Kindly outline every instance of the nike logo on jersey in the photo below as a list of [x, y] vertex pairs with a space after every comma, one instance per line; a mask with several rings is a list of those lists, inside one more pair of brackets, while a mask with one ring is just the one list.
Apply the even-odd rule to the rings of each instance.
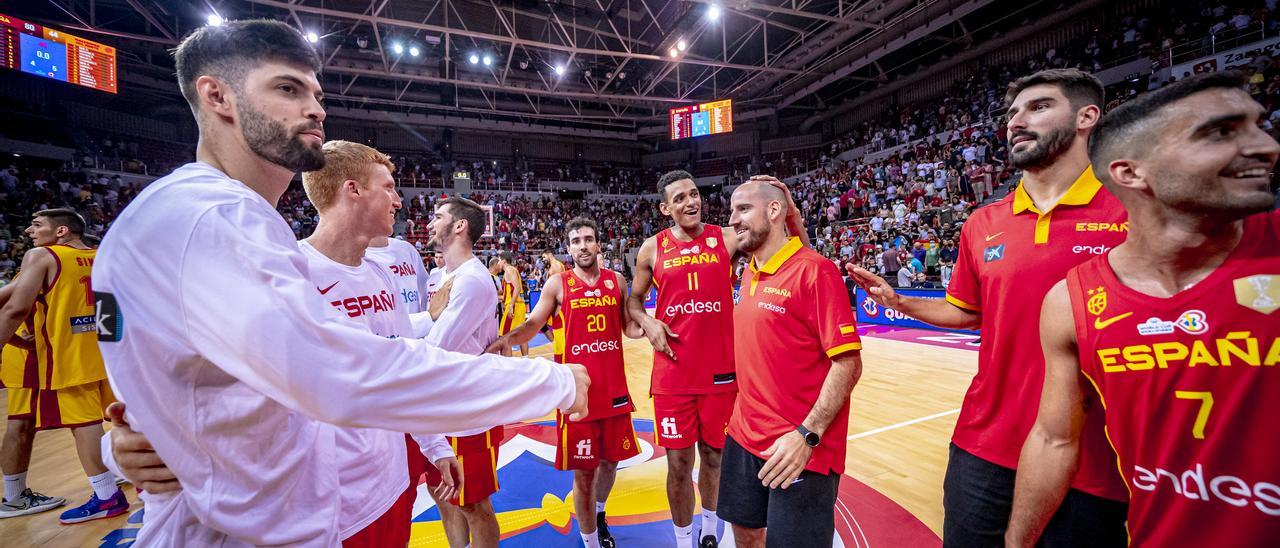
[[1132, 315], [1132, 312], [1127, 312], [1125, 313], [1116, 315], [1106, 320], [1104, 320], [1099, 317], [1095, 318], [1094, 327], [1098, 330], [1102, 330], [1118, 321], [1119, 321]]
[[340, 282], [334, 282], [334, 283], [327, 287], [323, 289], [322, 290], [319, 286], [315, 286], [321, 295], [325, 295], [326, 294], [338, 284]]
[[990, 241], [998, 237], [1003, 234], [1003, 231], [993, 235], [989, 235], [985, 237], [985, 241], [989, 242]]

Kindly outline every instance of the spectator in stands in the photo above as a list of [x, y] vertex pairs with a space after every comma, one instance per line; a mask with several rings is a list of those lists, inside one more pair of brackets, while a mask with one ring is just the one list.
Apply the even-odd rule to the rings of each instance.
[[886, 279], [890, 279], [897, 274], [903, 266], [900, 261], [897, 248], [890, 247], [881, 254], [882, 259], [880, 263], [883, 269], [883, 275]]

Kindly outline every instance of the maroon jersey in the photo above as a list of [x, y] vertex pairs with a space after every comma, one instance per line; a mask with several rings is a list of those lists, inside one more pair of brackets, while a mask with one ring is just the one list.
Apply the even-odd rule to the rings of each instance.
[[561, 363], [576, 363], [586, 367], [591, 381], [588, 399], [588, 421], [600, 419], [631, 412], [634, 408], [627, 386], [622, 345], [622, 315], [620, 309], [622, 298], [621, 278], [613, 270], [603, 269], [595, 284], [588, 284], [571, 269], [560, 273], [562, 295], [560, 310], [563, 320], [563, 354], [556, 356]]
[[1274, 212], [1246, 218], [1243, 238], [1226, 261], [1202, 281], [1168, 299], [1141, 294], [1120, 283], [1103, 255], [1070, 270], [1067, 280], [1079, 344], [1081, 369], [1097, 390], [1104, 408], [1107, 433], [1118, 455], [1119, 468], [1131, 495], [1128, 526], [1133, 546], [1273, 546], [1280, 537], [1280, 436], [1275, 409], [1280, 400], [1280, 223], [1280, 214]]
[[725, 246], [721, 226], [705, 225], [702, 234], [688, 242], [680, 241], [668, 228], [658, 234], [653, 278], [658, 290], [655, 317], [669, 326], [679, 337], [667, 339], [676, 356], [675, 362], [662, 353], [654, 353], [651, 393], [669, 395], [723, 393], [737, 391], [734, 362], [733, 293], [733, 267]]

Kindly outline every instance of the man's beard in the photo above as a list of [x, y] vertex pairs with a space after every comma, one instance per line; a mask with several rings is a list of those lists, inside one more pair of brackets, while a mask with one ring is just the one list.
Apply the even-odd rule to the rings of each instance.
[[752, 253], [760, 248], [768, 238], [770, 231], [770, 227], [766, 225], [757, 229], [756, 227], [748, 227], [746, 240], [738, 246], [745, 253]]
[[574, 261], [576, 266], [584, 270], [590, 269], [596, 265], [597, 259], [594, 254], [587, 258], [584, 259], [577, 255], [574, 256]]
[[[267, 161], [294, 171], [312, 171], [324, 168], [325, 158], [323, 151], [318, 147], [311, 147], [304, 142], [299, 133], [290, 138], [289, 132], [282, 123], [272, 120], [246, 103], [237, 106], [241, 122], [243, 136], [250, 150]], [[318, 123], [308, 123], [298, 131], [320, 128]]]
[[1028, 131], [1015, 132], [1014, 138], [1020, 135], [1032, 135], [1035, 139], [1032, 146], [1019, 152], [1015, 152], [1013, 148], [1010, 148], [1009, 161], [1012, 166], [1019, 169], [1041, 168], [1052, 164], [1070, 145], [1076, 131], [1073, 126], [1068, 125], [1052, 129], [1042, 136]]

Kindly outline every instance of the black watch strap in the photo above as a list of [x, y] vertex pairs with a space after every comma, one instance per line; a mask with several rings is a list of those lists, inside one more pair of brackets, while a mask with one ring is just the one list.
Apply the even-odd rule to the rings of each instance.
[[811, 431], [802, 424], [797, 426], [796, 430], [803, 436], [806, 443], [810, 448], [815, 448], [820, 444], [821, 438], [817, 433]]

